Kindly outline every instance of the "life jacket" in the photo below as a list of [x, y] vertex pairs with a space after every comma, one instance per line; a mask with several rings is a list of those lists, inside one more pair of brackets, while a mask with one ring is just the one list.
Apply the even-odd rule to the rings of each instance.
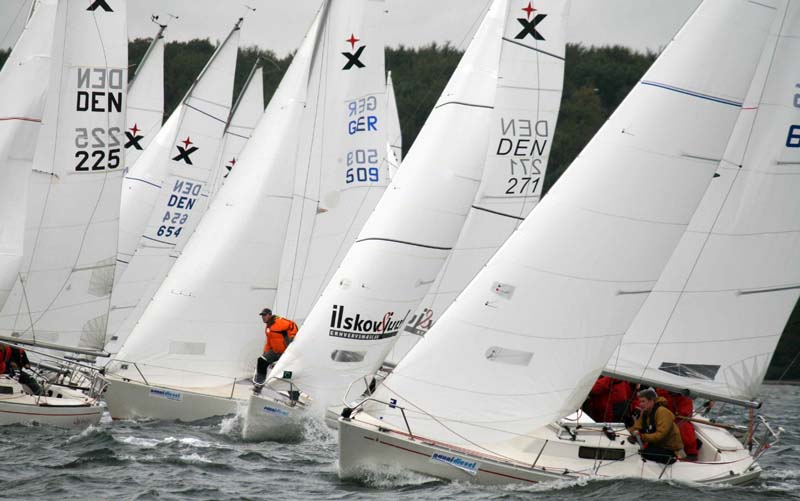
[[629, 384], [622, 380], [613, 378], [606, 376], [601, 376], [596, 382], [591, 391], [588, 412], [593, 419], [598, 422], [621, 422], [627, 412], [628, 404], [631, 398], [631, 389]]
[[293, 340], [298, 331], [298, 328], [295, 322], [278, 316], [273, 316], [270, 322], [265, 328], [266, 342], [264, 349], [264, 353], [271, 350], [277, 354], [282, 354]]
[[656, 427], [655, 416], [658, 408], [662, 406], [661, 402], [656, 402], [652, 408], [650, 412], [643, 412], [642, 417], [642, 427], [641, 432], [647, 434], [656, 433]]

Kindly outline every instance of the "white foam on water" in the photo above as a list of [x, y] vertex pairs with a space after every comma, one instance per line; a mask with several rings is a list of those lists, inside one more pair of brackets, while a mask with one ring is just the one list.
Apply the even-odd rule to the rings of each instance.
[[115, 436], [114, 438], [115, 440], [126, 444], [144, 448], [153, 448], [159, 445], [162, 441], [157, 439], [143, 438], [132, 436], [128, 436], [119, 438]]
[[212, 463], [212, 461], [196, 453], [193, 453], [188, 455], [181, 455], [179, 458], [180, 461], [190, 464], [207, 464]]

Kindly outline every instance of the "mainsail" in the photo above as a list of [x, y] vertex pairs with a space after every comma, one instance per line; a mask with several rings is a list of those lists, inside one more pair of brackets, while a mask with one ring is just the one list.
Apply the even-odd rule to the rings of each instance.
[[212, 199], [237, 164], [238, 158], [255, 129], [264, 112], [263, 69], [259, 59], [253, 67], [244, 85], [236, 102], [233, 107], [226, 127], [217, 168], [214, 174], [214, 182], [210, 184], [208, 196]]
[[759, 73], [767, 78], [755, 78], [738, 123], [710, 187], [669, 262], [605, 370], [625, 378], [687, 391], [692, 395], [709, 398], [751, 400], [756, 397], [783, 328], [800, 294], [800, 157], [800, 71], [795, 59], [800, 45], [800, 4], [790, 1], [779, 12], [780, 33], [766, 47]]
[[12, 51], [0, 72], [0, 160], [0, 307], [1, 309], [16, 282], [23, 258], [25, 215], [25, 195], [42, 120], [51, 61], [50, 56], [56, 9], [56, 0], [46, 0], [37, 5]]
[[[404, 326], [397, 343], [387, 358], [387, 362], [396, 364], [430, 328], [470, 281], [527, 216], [540, 199], [560, 105], [563, 83], [567, 17], [570, 2], [537, 3], [537, 9], [531, 9], [527, 1], [515, 0], [510, 2], [500, 60], [497, 91], [491, 123], [491, 137], [486, 157], [486, 165], [478, 192], [456, 243], [430, 290]], [[536, 26], [539, 34], [535, 46], [528, 43], [529, 36], [520, 37], [520, 18], [529, 24], [539, 16]]]
[[389, 426], [407, 430], [401, 406], [414, 434], [484, 452], [496, 450], [497, 444], [527, 434], [577, 410], [633, 319], [679, 241], [712, 178], [734, 128], [772, 24], [776, 2], [709, 0], [704, 2], [558, 182], [416, 347], [404, 358], [376, 392], [375, 398], [387, 404], [376, 404], [368, 411]]
[[27, 196], [27, 215], [23, 266], [17, 283], [0, 316], [0, 335], [70, 347], [99, 349], [103, 347], [115, 263], [121, 182], [124, 166], [124, 124], [127, 83], [127, 46], [126, 1], [106, 0], [104, 8], [88, 8], [85, 1], [67, 0], [58, 3], [52, 50], [52, 62], [42, 129], [38, 141]]
[[129, 170], [125, 177], [121, 206], [117, 280], [121, 277], [138, 248], [153, 248], [169, 252], [180, 240], [181, 234], [190, 233], [207, 203], [202, 193], [217, 162], [219, 149], [229, 116], [233, 92], [233, 77], [237, 57], [241, 18], [231, 31], [215, 52], [159, 134], [155, 142]]
[[143, 152], [155, 137], [162, 125], [164, 110], [164, 50], [166, 25], [159, 25], [159, 29], [137, 67], [134, 75], [128, 85], [128, 104], [126, 118], [125, 144], [126, 168], [133, 166]]
[[[342, 260], [389, 184], [389, 171], [386, 156], [388, 124], [385, 101], [384, 26], [385, 9], [383, 0], [334, 0], [331, 4], [327, 21], [321, 34], [321, 49], [311, 76], [314, 92], [310, 112], [305, 114], [302, 128], [307, 132], [300, 141], [298, 163], [308, 167], [298, 170], [292, 193], [292, 205], [282, 258], [277, 293], [272, 310], [301, 324]], [[342, 38], [341, 33], [350, 33], [349, 37]]]
[[[478, 186], [488, 141], [489, 121], [494, 101], [501, 41], [506, 8], [506, 0], [496, 0], [492, 6], [398, 173], [301, 328], [295, 340], [273, 369], [273, 375], [290, 375], [293, 382], [320, 403], [335, 402], [351, 381], [375, 370], [383, 360], [399, 329], [435, 278], [449, 251], [454, 245]], [[273, 387], [281, 387], [284, 383], [272, 381]]]

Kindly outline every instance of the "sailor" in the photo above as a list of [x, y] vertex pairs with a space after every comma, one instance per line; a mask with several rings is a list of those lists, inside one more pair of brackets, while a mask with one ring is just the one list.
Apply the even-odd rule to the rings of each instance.
[[632, 398], [632, 390], [630, 384], [625, 381], [601, 375], [595, 383], [590, 393], [586, 406], [586, 411], [593, 420], [597, 422], [622, 422], [629, 412], [629, 403]]
[[686, 455], [689, 460], [695, 461], [699, 452], [699, 448], [702, 446], [702, 442], [698, 440], [692, 422], [688, 420], [694, 414], [693, 406], [693, 402], [691, 398], [678, 394], [673, 394], [673, 399], [676, 409], [676, 425], [678, 426]]
[[295, 322], [272, 314], [271, 309], [265, 308], [259, 313], [265, 326], [266, 343], [263, 350], [263, 354], [257, 359], [257, 373], [255, 378], [253, 391], [259, 394], [266, 379], [267, 368], [272, 364], [278, 361], [298, 332], [298, 328]]
[[18, 381], [22, 384], [28, 386], [33, 394], [38, 395], [42, 395], [42, 388], [34, 378], [23, 370], [24, 369], [31, 370], [30, 362], [24, 349], [17, 347], [10, 347], [10, 354], [7, 362], [10, 370]]
[[7, 345], [0, 343], [0, 375], [7, 373], [10, 368], [10, 364], [9, 361], [11, 357], [11, 347]]
[[655, 390], [651, 388], [647, 388], [638, 392], [641, 414], [636, 420], [632, 427], [628, 428], [630, 435], [627, 441], [634, 443], [641, 441], [643, 449], [641, 453], [643, 459], [665, 464], [673, 464], [677, 458], [685, 458], [680, 432], [675, 422], [675, 416], [665, 405], [666, 399], [659, 397]]

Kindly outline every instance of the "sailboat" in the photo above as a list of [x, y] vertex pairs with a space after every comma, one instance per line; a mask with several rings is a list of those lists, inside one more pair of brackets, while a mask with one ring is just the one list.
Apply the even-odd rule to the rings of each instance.
[[[50, 69], [45, 108], [27, 189], [15, 200], [26, 209], [24, 260], [13, 290], [0, 313], [0, 339], [13, 344], [77, 353], [97, 354], [103, 345], [115, 261], [121, 180], [124, 167], [123, 136], [127, 88], [127, 56], [126, 3], [118, 0], [91, 3], [75, 0], [59, 1], [55, 13]], [[42, 397], [20, 392], [20, 385], [4, 380], [1, 385], [3, 423], [35, 421], [66, 426], [82, 426], [99, 421], [103, 408], [98, 399], [64, 387], [50, 387]], [[37, 9], [45, 13], [54, 5], [43, 1]], [[31, 23], [39, 17], [35, 10]]]
[[[271, 413], [272, 423], [264, 422], [259, 433], [267, 436], [271, 425], [275, 434], [282, 433], [287, 424], [307, 414], [304, 409], [312, 405], [319, 411], [338, 402], [352, 380], [364, 378], [361, 390], [371, 385], [368, 378], [381, 364], [402, 326], [435, 279], [457, 239], [478, 189], [484, 169], [498, 84], [498, 71], [506, 21], [507, 1], [496, 1], [490, 8], [469, 47], [388, 190], [302, 327], [295, 340], [274, 368], [268, 384], [272, 392], [259, 398], [259, 405]], [[283, 391], [301, 391], [300, 406], [280, 396]], [[458, 144], [458, 148], [442, 148], [447, 144]]]
[[512, 2], [506, 22], [511, 25], [503, 39], [496, 96], [492, 119], [492, 136], [486, 157], [486, 164], [479, 188], [457, 242], [428, 292], [403, 327], [396, 343], [383, 363], [389, 368], [396, 365], [425, 334], [496, 251], [518, 227], [540, 200], [559, 111], [563, 85], [566, 36], [566, 21], [570, 3], [565, 1], [561, 12], [548, 11], [538, 24], [538, 53], [534, 58], [531, 49], [519, 43], [519, 34], [511, 33], [520, 27], [517, 15], [525, 15], [525, 22], [534, 22], [541, 13], [525, 2]]
[[115, 356], [106, 376], [109, 386], [105, 396], [112, 418], [127, 418], [141, 416], [188, 421], [235, 413], [252, 388], [250, 380], [263, 339], [262, 328], [253, 313], [274, 300], [282, 249], [265, 231], [252, 231], [256, 227], [267, 226], [276, 242], [281, 242], [289, 215], [294, 172], [285, 166], [296, 166], [301, 121], [304, 113], [311, 65], [323, 16], [322, 11], [314, 21], [240, 157], [216, 195], [206, 214], [141, 317], [134, 332]]
[[[697, 432], [710, 444], [701, 460], [666, 465], [642, 460], [622, 424], [594, 423], [574, 413], [619, 344], [680, 241], [723, 158], [729, 144], [741, 148], [736, 131], [753, 118], [748, 101], [754, 86], [764, 85], [761, 71], [769, 70], [776, 41], [788, 46], [797, 26], [795, 10], [785, 1], [759, 2], [706, 0], [555, 186], [414, 349], [400, 363], [375, 394], [345, 410], [340, 421], [340, 476], [353, 476], [367, 469], [392, 465], [445, 478], [491, 484], [627, 476], [707, 482], [743, 483], [756, 478], [761, 470], [745, 448], [712, 424], [698, 425]], [[721, 56], [731, 50], [742, 56], [733, 62]], [[545, 1], [537, 5], [544, 13]]]
[[19, 207], [25, 203], [24, 196], [29, 178], [38, 136], [40, 131], [50, 69], [50, 54], [56, 7], [56, 0], [50, 0], [39, 4], [30, 17], [19, 39], [0, 72], [0, 107], [3, 111], [0, 120], [0, 309], [5, 302], [18, 276], [23, 257], [25, 214]]
[[[313, 168], [296, 178], [287, 234], [282, 256], [275, 299], [271, 306], [275, 312], [302, 324], [382, 197], [391, 177], [387, 157], [391, 118], [387, 116], [384, 46], [382, 33], [383, 3], [359, 0], [334, 1], [329, 4], [325, 24], [321, 28], [318, 65], [312, 68], [311, 81], [318, 96], [318, 110], [305, 116], [315, 132], [305, 137], [299, 149], [310, 152], [306, 161], [314, 162]], [[250, 396], [243, 428], [243, 436], [248, 439], [275, 437], [272, 427], [274, 403], [272, 394]], [[339, 33], [352, 33], [346, 40], [342, 40]]]

